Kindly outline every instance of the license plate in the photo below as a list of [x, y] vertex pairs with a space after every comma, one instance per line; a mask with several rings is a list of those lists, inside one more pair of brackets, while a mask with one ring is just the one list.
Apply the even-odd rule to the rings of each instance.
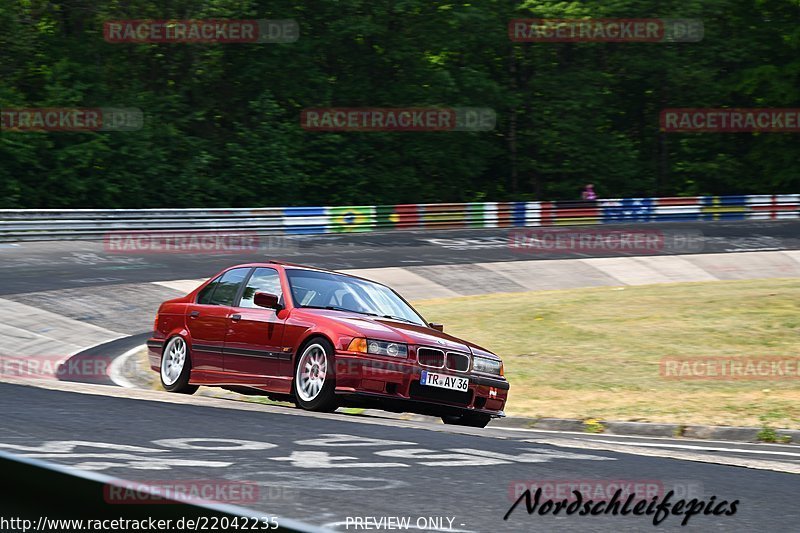
[[465, 392], [469, 390], [469, 379], [462, 377], [450, 376], [448, 375], [425, 371], [422, 371], [420, 382], [420, 384], [430, 386], [453, 390]]

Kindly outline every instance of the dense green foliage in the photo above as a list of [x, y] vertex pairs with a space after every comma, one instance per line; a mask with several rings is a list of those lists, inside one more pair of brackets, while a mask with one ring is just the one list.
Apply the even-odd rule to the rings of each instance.
[[[0, 207], [126, 207], [378, 204], [383, 203], [576, 198], [585, 182], [595, 182], [600, 197], [800, 192], [800, 136], [789, 133], [668, 134], [659, 131], [659, 111], [666, 107], [800, 107], [800, 3], [796, 0], [611, 0], [601, 2], [484, 0], [468, 3], [427, 0], [170, 0], [4, 0], [0, 5], [0, 107], [137, 107], [145, 111], [145, 127], [135, 132], [69, 133], [0, 133]], [[666, 17], [703, 19], [706, 37], [700, 43], [512, 43], [506, 31], [509, 19], [526, 17]], [[293, 44], [110, 44], [102, 38], [106, 19], [254, 18], [295, 19], [300, 24], [301, 38]], [[301, 109], [326, 106], [359, 107], [460, 106], [487, 107], [497, 110], [497, 128], [490, 132], [310, 132], [299, 127]]]

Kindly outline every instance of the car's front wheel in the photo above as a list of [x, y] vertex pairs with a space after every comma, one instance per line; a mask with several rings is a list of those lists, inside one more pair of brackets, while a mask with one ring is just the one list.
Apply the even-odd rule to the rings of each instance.
[[468, 414], [456, 415], [444, 415], [441, 417], [444, 424], [483, 428], [490, 422], [492, 416], [480, 413], [466, 413]]
[[162, 356], [160, 374], [162, 386], [169, 392], [192, 394], [197, 391], [198, 386], [189, 384], [191, 365], [191, 360], [189, 350], [186, 342], [181, 336], [176, 336], [169, 340], [164, 349]]
[[334, 350], [332, 344], [325, 339], [316, 338], [306, 345], [297, 360], [294, 383], [294, 394], [297, 404], [304, 409], [314, 411], [333, 412], [338, 407], [335, 395], [335, 378], [333, 372], [334, 365], [333, 356]]

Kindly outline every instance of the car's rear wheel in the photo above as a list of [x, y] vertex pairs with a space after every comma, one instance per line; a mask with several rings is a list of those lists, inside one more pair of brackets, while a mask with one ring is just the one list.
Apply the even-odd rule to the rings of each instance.
[[468, 414], [454, 415], [444, 415], [441, 417], [443, 422], [450, 425], [458, 425], [472, 427], [484, 428], [491, 421], [491, 417], [492, 416], [480, 413], [466, 413]]
[[160, 374], [162, 386], [169, 392], [192, 394], [197, 391], [198, 386], [189, 384], [189, 380], [191, 368], [191, 359], [188, 347], [186, 342], [181, 336], [175, 336], [169, 340], [165, 346], [162, 356]]
[[333, 372], [334, 366], [333, 356], [334, 350], [332, 344], [323, 338], [315, 338], [306, 345], [297, 359], [294, 382], [294, 394], [297, 404], [305, 410], [329, 412], [335, 411], [338, 406], [335, 394], [335, 377]]

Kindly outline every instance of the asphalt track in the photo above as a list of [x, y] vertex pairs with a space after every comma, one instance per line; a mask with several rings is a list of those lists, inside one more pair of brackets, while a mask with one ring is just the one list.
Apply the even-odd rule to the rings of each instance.
[[[0, 243], [0, 295], [6, 295], [60, 289], [179, 279], [204, 278], [232, 264], [271, 259], [280, 259], [334, 270], [396, 266], [400, 267], [445, 264], [466, 264], [480, 262], [627, 256], [629, 252], [608, 250], [599, 255], [577, 251], [550, 252], [513, 249], [509, 244], [511, 235], [515, 232], [541, 229], [494, 228], [490, 229], [435, 230], [291, 236], [268, 236], [261, 239], [256, 250], [239, 253], [234, 251], [221, 253], [131, 253], [109, 252], [103, 242], [80, 241]], [[648, 232], [660, 231], [664, 233], [664, 247], [652, 253], [663, 255], [800, 249], [800, 221], [751, 221], [725, 222], [612, 225], [588, 227], [593, 231], [630, 230]], [[562, 227], [549, 230], [570, 231], [576, 227]]]
[[[445, 527], [434, 528], [423, 520], [423, 530], [460, 532], [481, 531], [643, 531], [654, 527], [650, 516], [529, 516], [520, 505], [505, 522], [514, 483], [639, 482], [683, 491], [689, 497], [741, 501], [735, 516], [696, 516], [682, 529], [679, 517], [670, 516], [657, 528], [714, 531], [796, 530], [800, 519], [795, 497], [799, 485], [800, 453], [797, 447], [618, 437], [500, 429], [474, 430], [431, 424], [337, 414], [320, 416], [293, 409], [222, 400], [70, 383], [60, 383], [69, 390], [54, 390], [0, 383], [0, 449], [139, 481], [196, 480], [256, 482], [261, 489], [254, 502], [233, 502], [266, 514], [274, 514], [341, 531], [367, 531], [347, 524], [348, 518], [409, 517], [413, 526], [420, 519], [439, 517]], [[336, 269], [444, 264], [581, 257], [575, 254], [530, 255], [508, 248], [509, 229], [493, 229], [312, 236], [274, 241], [265, 250], [244, 254], [110, 254], [97, 242], [24, 243], [0, 246], [1, 294], [203, 277], [233, 263], [274, 257]], [[800, 222], [748, 222], [666, 224], [663, 229], [695, 236], [689, 248], [663, 250], [674, 254], [800, 249]], [[119, 352], [139, 339], [115, 341]], [[109, 351], [103, 347], [81, 354], [86, 357]], [[613, 227], [652, 230], [652, 225]]]
[[[3, 383], [0, 387], [0, 407], [2, 411], [0, 449], [141, 482], [203, 480], [256, 483], [258, 499], [244, 505], [266, 515], [279, 515], [342, 531], [355, 531], [347, 517], [409, 516], [412, 524], [431, 517], [453, 518], [452, 526], [421, 529], [448, 531], [639, 531], [653, 529], [652, 516], [553, 516], [527, 515], [524, 504], [503, 520], [512, 503], [513, 486], [518, 483], [610, 480], [657, 484], [693, 499], [740, 500], [735, 516], [693, 516], [687, 530], [724, 531], [796, 530], [800, 512], [796, 506], [797, 474], [792, 474], [584, 448], [589, 439], [580, 436], [557, 447], [535, 441], [553, 439], [553, 433], [491, 430], [466, 430], [396, 421], [366, 420], [340, 414], [308, 416], [289, 409], [262, 406], [256, 411], [168, 403], [40, 389]], [[769, 451], [798, 467], [796, 447], [761, 447], [761, 453], [740, 455], [766, 457]], [[668, 516], [657, 529], [680, 529], [681, 516]], [[670, 445], [651, 438], [659, 446]]]

